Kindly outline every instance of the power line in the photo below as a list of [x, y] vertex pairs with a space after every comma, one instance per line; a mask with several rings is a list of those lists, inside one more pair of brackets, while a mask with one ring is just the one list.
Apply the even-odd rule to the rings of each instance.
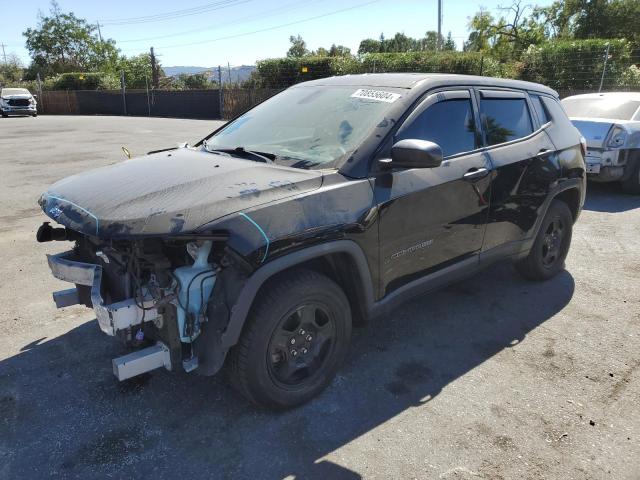
[[125, 25], [163, 21], [178, 18], [200, 14], [250, 2], [254, 0], [220, 0], [218, 1], [196, 7], [157, 14], [145, 16], [125, 18], [105, 20], [101, 25]]
[[[223, 26], [238, 25], [257, 18], [261, 19], [279, 13], [284, 10], [290, 10], [311, 3], [316, 3], [320, 0], [302, 0], [287, 4], [277, 8], [261, 12], [253, 15], [245, 16], [240, 19], [225, 22]], [[188, 30], [169, 34], [143, 38], [118, 40], [118, 44], [126, 43], [143, 42], [180, 36], [212, 30], [219, 30], [221, 25], [216, 25], [202, 28]]]
[[370, 0], [370, 1], [350, 7], [345, 8], [314, 16], [295, 21], [264, 28], [248, 32], [220, 37], [213, 39], [195, 42], [157, 47], [165, 49], [176, 48], [211, 43], [218, 41], [242, 37], [274, 30], [308, 22], [319, 19], [360, 8], [382, 1], [380, 0]]

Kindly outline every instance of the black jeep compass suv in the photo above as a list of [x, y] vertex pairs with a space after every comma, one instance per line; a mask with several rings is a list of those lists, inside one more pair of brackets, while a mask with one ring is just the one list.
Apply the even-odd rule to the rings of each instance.
[[520, 273], [530, 280], [546, 280], [561, 270], [570, 245], [572, 228], [583, 206], [585, 191], [584, 144], [558, 102], [558, 93], [542, 85], [494, 78], [429, 74], [369, 74], [329, 78], [295, 85], [239, 116], [195, 145], [161, 151], [58, 181], [41, 196], [40, 206], [61, 228], [45, 223], [38, 232], [38, 241], [62, 240], [74, 242], [71, 250], [47, 257], [53, 275], [76, 286], [53, 294], [58, 307], [82, 303], [94, 309], [100, 329], [137, 349], [112, 361], [115, 375], [122, 380], [159, 367], [212, 376], [224, 366], [232, 381], [249, 400], [273, 408], [293, 407], [311, 399], [330, 383], [348, 349], [352, 323], [384, 312], [401, 300], [452, 282], [497, 260], [512, 259]]

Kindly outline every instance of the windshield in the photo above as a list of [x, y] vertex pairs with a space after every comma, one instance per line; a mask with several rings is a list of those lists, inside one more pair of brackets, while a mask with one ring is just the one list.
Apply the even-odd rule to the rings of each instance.
[[387, 91], [338, 86], [293, 87], [271, 98], [238, 118], [205, 142], [205, 148], [209, 150], [242, 148], [246, 151], [251, 151], [273, 155], [276, 162], [300, 168], [327, 168], [335, 165], [340, 159], [348, 157], [383, 120], [393, 104], [401, 95], [392, 91]]
[[631, 120], [640, 106], [640, 101], [636, 101], [622, 98], [616, 98], [610, 97], [592, 98], [565, 98], [561, 102], [569, 117], [599, 118], [604, 119], [608, 119]]
[[26, 95], [30, 95], [30, 93], [27, 89], [19, 88], [5, 88], [1, 90], [1, 96]]

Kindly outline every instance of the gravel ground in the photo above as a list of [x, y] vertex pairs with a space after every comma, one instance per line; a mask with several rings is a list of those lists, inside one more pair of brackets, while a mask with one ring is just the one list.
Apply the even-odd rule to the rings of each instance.
[[163, 118], [46, 117], [0, 119], [0, 208], [0, 478], [164, 478], [178, 474], [185, 478], [458, 479], [639, 479], [640, 470], [640, 197], [624, 196], [613, 187], [590, 185], [587, 202], [575, 230], [566, 270], [548, 283], [529, 283], [519, 278], [509, 264], [498, 265], [472, 278], [401, 307], [392, 314], [355, 331], [350, 357], [332, 386], [315, 401], [294, 411], [276, 415], [253, 408], [218, 379], [160, 371], [120, 385], [112, 375], [110, 359], [123, 353], [121, 345], [100, 332], [89, 310], [78, 307], [55, 310], [50, 291], [67, 287], [51, 277], [43, 254], [63, 250], [62, 244], [36, 244], [35, 231], [44, 218], [35, 200], [50, 183], [73, 173], [121, 160], [123, 143], [135, 154], [205, 136], [218, 122], [167, 119]]

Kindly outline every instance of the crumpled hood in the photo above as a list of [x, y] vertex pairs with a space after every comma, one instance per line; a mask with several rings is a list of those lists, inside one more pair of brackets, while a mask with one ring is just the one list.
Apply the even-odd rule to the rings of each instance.
[[183, 148], [149, 155], [68, 177], [54, 184], [41, 196], [39, 203], [46, 214], [59, 223], [82, 233], [106, 238], [186, 233], [221, 217], [319, 188], [322, 183], [322, 173], [261, 163], [208, 152]]
[[33, 95], [29, 94], [15, 94], [13, 95], [4, 95], [3, 94], [2, 99], [31, 99]]

